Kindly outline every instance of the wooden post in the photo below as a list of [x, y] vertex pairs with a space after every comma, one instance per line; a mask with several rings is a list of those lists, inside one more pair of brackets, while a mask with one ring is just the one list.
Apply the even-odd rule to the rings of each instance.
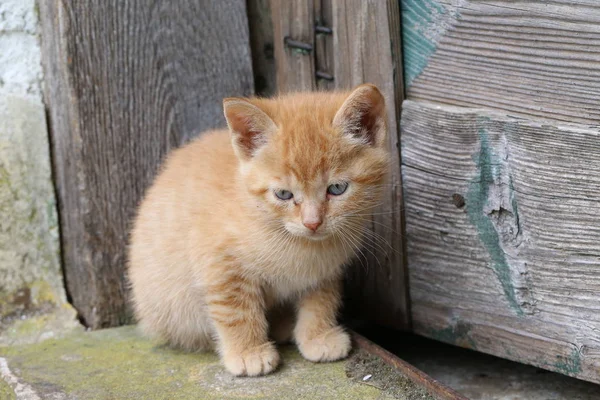
[[[279, 91], [310, 89], [350, 88], [361, 83], [368, 82], [378, 85], [386, 98], [388, 106], [390, 140], [389, 145], [393, 155], [391, 174], [383, 205], [375, 211], [370, 233], [365, 243], [364, 255], [350, 270], [347, 282], [347, 305], [353, 312], [357, 312], [364, 318], [388, 326], [405, 329], [410, 326], [409, 306], [404, 255], [403, 234], [402, 193], [399, 150], [398, 122], [403, 94], [403, 85], [400, 40], [400, 15], [398, 1], [392, 0], [386, 2], [357, 0], [337, 1], [322, 0], [294, 2], [283, 2], [272, 0], [273, 15], [275, 30], [274, 40]], [[290, 39], [313, 46], [311, 51], [299, 51], [293, 46], [285, 46]], [[291, 29], [289, 20], [296, 22]]]
[[180, 0], [175, 7], [170, 1], [87, 2], [39, 1], [41, 19], [46, 88], [45, 92], [50, 122], [54, 169], [60, 209], [62, 253], [68, 293], [85, 324], [93, 328], [115, 326], [129, 321], [125, 273], [126, 249], [130, 224], [136, 205], [155, 174], [160, 161], [169, 150], [182, 144], [203, 130], [223, 125], [221, 101], [225, 96], [253, 94], [253, 81], [249, 50], [248, 27], [245, 0]]
[[382, 91], [386, 99], [388, 109], [389, 145], [392, 155], [391, 173], [383, 204], [375, 210], [371, 228], [372, 234], [365, 240], [367, 268], [359, 262], [351, 269], [347, 287], [349, 306], [370, 320], [386, 326], [407, 329], [410, 324], [407, 272], [405, 266], [403, 239], [402, 189], [399, 148], [399, 110], [403, 97], [403, 84], [400, 45], [399, 7], [395, 0], [385, 3], [380, 1], [349, 0], [336, 2], [333, 9], [335, 84], [337, 88], [349, 88], [364, 82], [376, 84]]

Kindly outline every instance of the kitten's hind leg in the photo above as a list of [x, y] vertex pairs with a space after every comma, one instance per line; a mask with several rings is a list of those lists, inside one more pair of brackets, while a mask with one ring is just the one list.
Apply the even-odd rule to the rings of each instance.
[[268, 325], [266, 315], [264, 294], [261, 287], [255, 282], [251, 282], [234, 273], [221, 275], [217, 280], [207, 287], [207, 294], [206, 298], [208, 310], [217, 332], [218, 348], [225, 366], [232, 374], [240, 376], [255, 376], [270, 373], [278, 366], [280, 359], [274, 344], [268, 340]]

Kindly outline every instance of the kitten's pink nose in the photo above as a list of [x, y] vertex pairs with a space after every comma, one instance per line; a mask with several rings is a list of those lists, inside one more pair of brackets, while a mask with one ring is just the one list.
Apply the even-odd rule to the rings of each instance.
[[321, 221], [316, 221], [318, 222], [303, 222], [304, 226], [313, 231], [314, 233], [322, 223]]

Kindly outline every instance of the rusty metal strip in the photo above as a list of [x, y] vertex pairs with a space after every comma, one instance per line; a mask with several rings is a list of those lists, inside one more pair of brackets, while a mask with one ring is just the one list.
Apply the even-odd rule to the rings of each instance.
[[369, 353], [379, 356], [383, 361], [397, 369], [406, 376], [418, 385], [423, 387], [434, 397], [440, 400], [470, 400], [452, 389], [447, 387], [418, 369], [377, 345], [366, 338], [355, 332], [351, 332], [354, 341], [359, 348], [363, 349]]

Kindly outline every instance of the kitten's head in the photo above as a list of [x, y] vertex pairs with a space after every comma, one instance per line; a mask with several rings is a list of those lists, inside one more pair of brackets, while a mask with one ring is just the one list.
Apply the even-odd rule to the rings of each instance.
[[369, 213], [380, 201], [381, 188], [388, 169], [387, 135], [385, 101], [379, 90], [374, 85], [361, 85], [350, 93], [328, 92], [290, 94], [274, 99], [253, 99], [229, 98], [224, 100], [224, 111], [231, 134], [234, 150], [240, 161], [241, 176], [246, 189], [258, 202], [258, 206], [267, 222], [296, 236], [318, 241], [342, 233], [356, 237]]

